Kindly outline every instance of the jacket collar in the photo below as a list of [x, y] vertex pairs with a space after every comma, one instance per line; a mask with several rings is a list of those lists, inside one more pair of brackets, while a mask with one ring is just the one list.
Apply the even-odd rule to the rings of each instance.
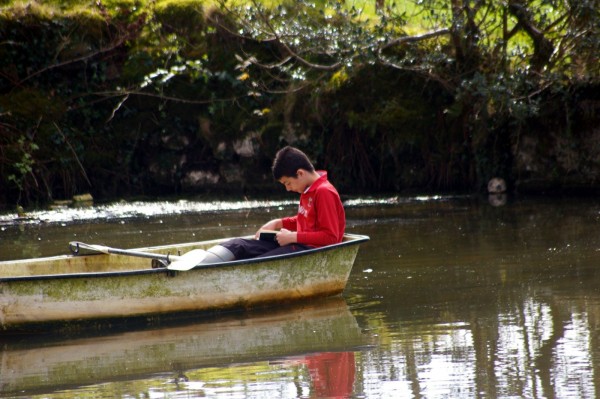
[[317, 171], [317, 172], [320, 176], [318, 179], [313, 182], [310, 186], [305, 189], [304, 194], [308, 193], [308, 192], [316, 190], [320, 185], [327, 181], [327, 172], [322, 170]]

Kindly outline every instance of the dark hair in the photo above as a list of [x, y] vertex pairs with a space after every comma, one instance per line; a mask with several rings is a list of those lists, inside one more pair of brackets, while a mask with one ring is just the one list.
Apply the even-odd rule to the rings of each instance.
[[310, 172], [315, 171], [314, 167], [306, 155], [300, 150], [294, 147], [286, 146], [278, 151], [274, 159], [272, 167], [272, 172], [275, 179], [279, 180], [283, 177], [296, 177], [298, 169], [303, 169]]

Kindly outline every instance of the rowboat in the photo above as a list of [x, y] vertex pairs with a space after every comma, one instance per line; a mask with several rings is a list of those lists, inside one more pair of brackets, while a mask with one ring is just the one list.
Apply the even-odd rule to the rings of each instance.
[[210, 248], [226, 239], [168, 245], [100, 253], [70, 255], [0, 262], [0, 332], [26, 332], [66, 330], [82, 326], [102, 328], [120, 323], [140, 322], [166, 319], [185, 314], [210, 313], [290, 302], [304, 299], [337, 295], [344, 290], [360, 244], [369, 240], [367, 236], [346, 234], [341, 243], [291, 254], [221, 263], [199, 264], [186, 271], [173, 270], [168, 267], [153, 267], [157, 264], [146, 257], [169, 260], [169, 256], [185, 257], [187, 253]]
[[[0, 345], [0, 397], [24, 397], [47, 394], [93, 385], [97, 397], [114, 397], [115, 384], [123, 385], [123, 381], [136, 381], [163, 376], [165, 380], [182, 380], [184, 375], [192, 380], [199, 371], [217, 367], [238, 367], [245, 364], [257, 366], [266, 361], [282, 364], [292, 363], [320, 352], [350, 352], [367, 348], [374, 343], [374, 338], [364, 333], [342, 297], [337, 296], [284, 306], [253, 310], [246, 312], [149, 328], [142, 328], [99, 334], [79, 334], [75, 337], [50, 339], [46, 335], [7, 340]], [[146, 384], [130, 383], [128, 396], [144, 397]], [[214, 378], [222, 377], [218, 373]]]

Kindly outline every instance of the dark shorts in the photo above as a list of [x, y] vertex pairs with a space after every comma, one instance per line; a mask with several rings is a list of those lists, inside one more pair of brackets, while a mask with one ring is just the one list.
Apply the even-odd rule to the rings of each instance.
[[313, 248], [311, 247], [300, 244], [292, 244], [281, 246], [276, 242], [251, 239], [236, 238], [220, 244], [222, 246], [228, 249], [234, 254], [236, 259], [245, 259], [278, 255], [296, 252]]

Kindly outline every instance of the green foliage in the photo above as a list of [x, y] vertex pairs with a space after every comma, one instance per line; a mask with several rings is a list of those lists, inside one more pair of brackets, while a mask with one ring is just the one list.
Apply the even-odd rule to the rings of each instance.
[[[5, 148], [0, 169], [0, 201], [36, 202], [91, 191], [96, 198], [183, 191], [187, 174], [215, 174], [222, 190], [243, 186], [232, 171], [248, 170], [250, 183], [260, 187], [269, 183], [269, 159], [282, 144], [297, 144], [311, 152], [321, 167], [329, 168], [343, 191], [422, 189], [479, 189], [495, 174], [513, 180], [536, 173], [559, 176], [563, 170], [594, 181], [594, 152], [584, 147], [585, 138], [572, 133], [578, 130], [592, 131], [597, 117], [593, 92], [571, 88], [599, 84], [600, 15], [591, 1], [519, 0], [497, 2], [432, 0], [392, 3], [375, 9], [375, 2], [309, 1], [261, 2], [181, 0], [106, 0], [88, 3], [60, 1], [4, 2], [0, 14], [0, 141]], [[519, 164], [524, 157], [523, 138], [539, 143], [540, 153], [556, 159], [535, 166]], [[573, 162], [574, 154], [559, 148], [578, 148], [586, 161]]]
[[8, 181], [16, 184], [22, 192], [26, 183], [25, 183], [28, 176], [33, 174], [33, 167], [35, 163], [33, 153], [40, 148], [34, 143], [28, 140], [23, 135], [17, 138], [14, 162], [11, 162], [11, 166], [13, 170], [13, 173], [8, 174]]

